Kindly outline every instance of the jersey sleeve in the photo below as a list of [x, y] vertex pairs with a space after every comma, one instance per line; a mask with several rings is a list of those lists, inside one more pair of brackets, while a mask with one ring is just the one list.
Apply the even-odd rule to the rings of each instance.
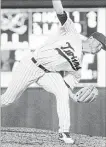
[[76, 87], [79, 82], [81, 78], [80, 74], [74, 75], [70, 73], [68, 73], [65, 77], [64, 75], [64, 80], [68, 88], [71, 88], [72, 90]]

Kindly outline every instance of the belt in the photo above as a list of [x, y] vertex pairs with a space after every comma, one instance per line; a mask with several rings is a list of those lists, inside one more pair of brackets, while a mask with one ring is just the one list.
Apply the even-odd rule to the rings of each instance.
[[[43, 65], [39, 64], [37, 66], [46, 72], [50, 72], [50, 71], [46, 69]], [[37, 62], [33, 56], [31, 59], [33, 62], [34, 63], [36, 64]]]

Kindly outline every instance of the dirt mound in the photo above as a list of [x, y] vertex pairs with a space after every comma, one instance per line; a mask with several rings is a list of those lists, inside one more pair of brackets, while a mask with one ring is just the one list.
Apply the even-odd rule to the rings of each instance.
[[86, 135], [76, 134], [69, 134], [73, 137], [72, 138], [76, 140], [75, 144], [73, 145], [65, 144], [62, 142], [58, 140], [58, 133], [56, 132], [45, 130], [40, 130], [32, 128], [1, 128], [1, 146], [4, 147], [106, 147], [106, 137], [91, 137]]

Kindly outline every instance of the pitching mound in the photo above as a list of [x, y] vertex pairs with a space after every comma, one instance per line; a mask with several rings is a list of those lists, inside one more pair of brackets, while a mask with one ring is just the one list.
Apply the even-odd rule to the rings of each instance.
[[106, 147], [106, 137], [91, 137], [86, 135], [72, 134], [71, 133], [72, 138], [76, 140], [75, 144], [73, 145], [65, 144], [62, 142], [58, 140], [58, 133], [56, 132], [45, 130], [39, 130], [31, 128], [1, 128], [1, 139], [2, 147]]

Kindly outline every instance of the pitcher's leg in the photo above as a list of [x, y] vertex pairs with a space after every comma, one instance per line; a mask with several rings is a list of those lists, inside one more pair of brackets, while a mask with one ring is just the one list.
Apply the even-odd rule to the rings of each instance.
[[65, 89], [65, 85], [61, 90], [61, 94], [56, 96], [57, 102], [57, 111], [59, 119], [59, 132], [69, 132], [70, 128], [70, 112], [69, 99], [68, 92], [66, 88]]
[[39, 71], [40, 69], [33, 64], [34, 63], [30, 61], [28, 62], [27, 63], [27, 67], [24, 63], [24, 60], [23, 63], [21, 62], [17, 65], [16, 70], [13, 72], [12, 79], [6, 91], [1, 97], [1, 106], [5, 106], [11, 103], [15, 100], [20, 97], [20, 96], [29, 85], [33, 82], [40, 76], [42, 76], [40, 75], [44, 73], [42, 72], [41, 74]]
[[59, 132], [69, 132], [70, 126], [70, 113], [69, 100], [68, 89], [65, 84], [63, 80], [63, 79], [59, 73], [48, 73], [46, 74], [41, 78], [38, 80], [38, 84], [42, 86], [45, 90], [54, 94], [55, 94], [56, 97], [57, 111], [58, 116], [59, 120]]

